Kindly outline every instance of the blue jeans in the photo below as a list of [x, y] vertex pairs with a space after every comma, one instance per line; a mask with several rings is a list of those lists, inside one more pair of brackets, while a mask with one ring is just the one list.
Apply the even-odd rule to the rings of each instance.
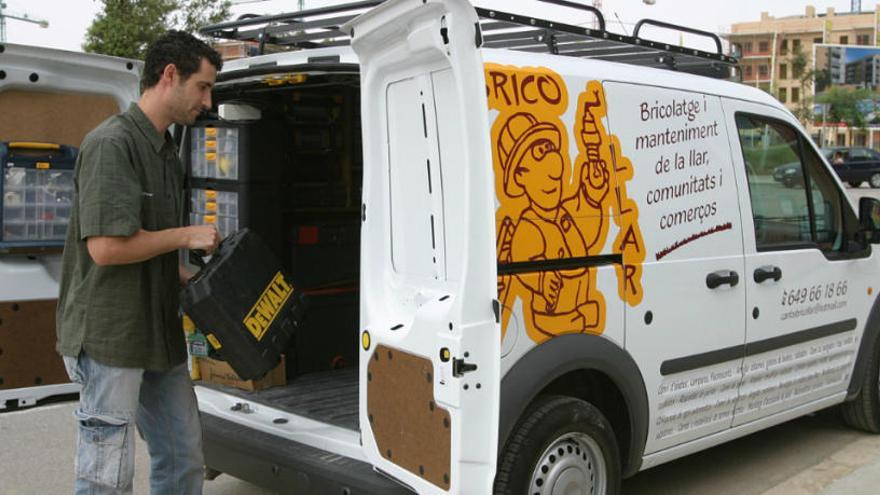
[[64, 362], [71, 380], [82, 385], [79, 408], [74, 413], [79, 425], [77, 445], [75, 493], [81, 495], [131, 494], [134, 471], [135, 425], [147, 444], [151, 460], [150, 487], [151, 494], [201, 494], [204, 475], [204, 463], [201, 440], [201, 430], [196, 400], [186, 363], [163, 372], [108, 366], [95, 362], [83, 352], [77, 358], [64, 356]]

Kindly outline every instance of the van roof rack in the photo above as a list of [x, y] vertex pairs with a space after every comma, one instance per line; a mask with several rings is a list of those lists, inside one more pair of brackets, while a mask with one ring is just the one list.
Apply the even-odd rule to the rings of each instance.
[[[488, 48], [502, 48], [534, 53], [542, 52], [574, 57], [598, 59], [672, 70], [725, 79], [732, 78], [738, 59], [724, 54], [720, 38], [716, 34], [645, 18], [636, 24], [632, 36], [618, 34], [607, 31], [602, 13], [596, 8], [566, 0], [538, 0], [544, 2], [589, 12], [597, 18], [598, 30], [543, 19], [478, 7], [474, 7], [480, 19], [481, 33], [477, 42]], [[244, 41], [259, 43], [260, 53], [264, 53], [266, 43], [294, 49], [329, 47], [350, 45], [350, 37], [340, 29], [343, 24], [382, 2], [382, 0], [364, 0], [351, 3], [275, 15], [244, 15], [237, 20], [206, 26], [199, 31], [203, 35], [220, 39]], [[714, 42], [716, 50], [712, 52], [659, 42], [638, 37], [644, 25], [706, 37]]]

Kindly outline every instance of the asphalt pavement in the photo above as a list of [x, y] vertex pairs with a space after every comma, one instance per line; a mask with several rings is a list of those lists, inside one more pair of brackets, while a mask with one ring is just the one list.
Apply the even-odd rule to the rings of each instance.
[[[72, 493], [74, 481], [73, 467], [76, 444], [76, 424], [72, 414], [78, 403], [74, 401], [40, 406], [9, 412], [0, 412], [0, 495], [60, 494]], [[215, 480], [205, 482], [204, 491], [205, 495], [267, 495], [271, 493], [248, 483], [222, 474]], [[138, 436], [135, 449], [136, 460], [134, 494], [149, 494], [149, 459], [145, 443]]]
[[[624, 482], [623, 493], [627, 495], [800, 495], [875, 495], [880, 487], [880, 436], [858, 432], [844, 426], [832, 412], [824, 412], [787, 423], [643, 472]], [[73, 459], [75, 447], [75, 424], [72, 415], [76, 402], [65, 402], [0, 414], [0, 494], [9, 495], [71, 493], [73, 484]], [[270, 495], [267, 490], [222, 474], [217, 479], [205, 482], [204, 493], [208, 495]], [[145, 444], [138, 439], [136, 454], [135, 494], [149, 494], [148, 483], [149, 463]]]

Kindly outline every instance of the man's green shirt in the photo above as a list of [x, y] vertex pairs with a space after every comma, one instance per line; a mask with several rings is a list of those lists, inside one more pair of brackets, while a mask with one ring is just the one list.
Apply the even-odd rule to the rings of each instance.
[[126, 112], [108, 119], [86, 136], [81, 147], [75, 170], [76, 195], [64, 250], [57, 319], [57, 349], [62, 355], [76, 356], [82, 351], [98, 362], [113, 366], [164, 370], [184, 362], [186, 357], [185, 344], [178, 314], [179, 294], [178, 253], [171, 252], [143, 262], [124, 265], [97, 266], [89, 254], [85, 239], [95, 236], [131, 236], [139, 230], [156, 231], [180, 226], [183, 186], [183, 170], [170, 134], [161, 135], [137, 105], [133, 103]]

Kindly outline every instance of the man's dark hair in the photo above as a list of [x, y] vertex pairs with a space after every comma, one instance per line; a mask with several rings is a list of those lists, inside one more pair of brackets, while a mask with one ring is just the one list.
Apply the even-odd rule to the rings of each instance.
[[150, 44], [146, 53], [144, 70], [141, 81], [141, 91], [157, 85], [166, 66], [173, 63], [183, 80], [187, 80], [190, 76], [199, 70], [202, 57], [210, 63], [219, 71], [222, 67], [222, 60], [218, 52], [202, 41], [188, 33], [182, 31], [170, 30]]

